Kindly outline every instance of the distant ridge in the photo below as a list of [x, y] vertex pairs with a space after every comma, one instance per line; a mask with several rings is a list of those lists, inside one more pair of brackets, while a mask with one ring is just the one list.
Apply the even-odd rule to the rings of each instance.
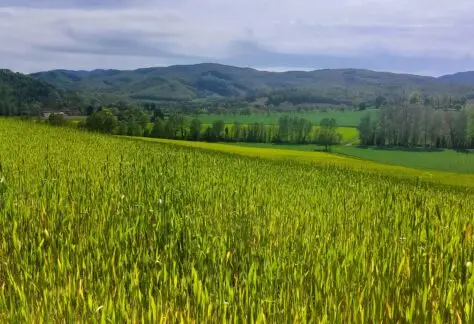
[[444, 76], [437, 78], [433, 77], [358, 69], [325, 69], [306, 72], [302, 71], [274, 72], [261, 71], [251, 68], [239, 67], [210, 63], [202, 63], [193, 65], [177, 65], [166, 67], [144, 68], [133, 70], [109, 70], [99, 69], [91, 71], [54, 70], [30, 74], [35, 78], [49, 83], [61, 89], [112, 95], [134, 100], [181, 101], [200, 99], [252, 98], [276, 95], [290, 91], [316, 96], [324, 101], [329, 98], [345, 101], [372, 100], [378, 95], [391, 96], [417, 91], [427, 95], [441, 95], [474, 97], [474, 72], [467, 72]]
[[81, 99], [74, 93], [60, 89], [49, 83], [20, 73], [16, 73], [9, 70], [4, 69], [0, 71], [0, 115], [7, 115], [32, 114], [39, 114], [40, 111], [45, 109], [54, 111], [66, 108], [69, 110], [78, 110], [81, 104]]

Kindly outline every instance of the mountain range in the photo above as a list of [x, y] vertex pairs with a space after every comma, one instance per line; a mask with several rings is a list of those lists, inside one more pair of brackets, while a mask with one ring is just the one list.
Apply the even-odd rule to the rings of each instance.
[[30, 112], [36, 109], [61, 109], [65, 107], [77, 109], [87, 103], [90, 98], [100, 98], [102, 104], [120, 101], [143, 101], [185, 103], [202, 102], [225, 102], [234, 100], [238, 102], [253, 102], [260, 98], [268, 98], [268, 104], [278, 105], [284, 102], [295, 104], [341, 104], [350, 105], [362, 102], [373, 103], [377, 96], [394, 97], [406, 96], [415, 91], [428, 96], [474, 99], [474, 72], [464, 72], [438, 77], [433, 77], [356, 69], [330, 69], [310, 71], [267, 72], [248, 68], [243, 68], [216, 64], [205, 63], [194, 65], [182, 65], [132, 70], [97, 70], [89, 71], [55, 70], [26, 75], [5, 70], [0, 70], [0, 114], [20, 114], [23, 108]]
[[42, 110], [57, 110], [66, 107], [72, 110], [79, 110], [82, 99], [74, 92], [60, 89], [44, 81], [33, 78], [30, 76], [4, 69], [0, 71], [0, 115], [10, 115], [37, 114]]
[[87, 71], [55, 70], [31, 74], [31, 76], [65, 90], [113, 96], [129, 100], [170, 101], [186, 101], [200, 99], [254, 98], [292, 93], [300, 95], [309, 93], [323, 101], [329, 98], [345, 101], [357, 101], [372, 100], [379, 95], [386, 96], [401, 95], [416, 91], [430, 96], [441, 95], [474, 98], [474, 72], [466, 72], [438, 77], [433, 77], [355, 69], [330, 69], [310, 71], [268, 72], [253, 69], [207, 63], [193, 65], [179, 65], [166, 67], [146, 68], [134, 70], [99, 70]]

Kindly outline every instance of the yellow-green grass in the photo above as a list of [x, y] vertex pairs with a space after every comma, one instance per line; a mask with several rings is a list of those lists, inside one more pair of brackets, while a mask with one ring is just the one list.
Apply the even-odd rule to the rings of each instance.
[[351, 127], [338, 127], [337, 132], [339, 132], [342, 136], [342, 144], [348, 144], [346, 143], [353, 144], [358, 144], [359, 142], [359, 134], [357, 128]]
[[140, 138], [135, 139], [186, 146], [232, 153], [249, 156], [258, 157], [269, 159], [292, 159], [303, 162], [310, 162], [325, 165], [335, 165], [353, 169], [379, 173], [401, 177], [408, 177], [438, 183], [450, 185], [459, 185], [463, 186], [474, 187], [474, 175], [470, 174], [462, 174], [451, 172], [444, 172], [411, 168], [400, 166], [379, 163], [371, 161], [329, 153], [286, 149], [273, 148], [251, 147], [243, 145], [234, 145], [230, 144], [184, 141], [162, 139]]
[[[214, 146], [187, 147], [171, 142], [153, 142], [84, 133], [74, 129], [0, 120], [0, 323], [356, 323], [472, 323], [474, 319], [474, 245], [472, 233], [474, 214], [474, 193], [470, 188], [454, 187], [390, 176], [344, 165], [334, 166], [309, 160], [304, 164], [294, 157], [266, 159], [217, 151]], [[320, 154], [322, 161], [330, 157]]]

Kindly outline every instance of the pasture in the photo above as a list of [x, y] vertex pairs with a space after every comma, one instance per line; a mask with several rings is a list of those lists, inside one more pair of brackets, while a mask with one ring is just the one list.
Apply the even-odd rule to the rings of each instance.
[[[443, 172], [467, 174], [474, 174], [474, 154], [455, 151], [453, 150], [435, 150], [431, 151], [415, 150], [364, 148], [354, 145], [334, 145], [331, 150], [333, 155], [338, 155], [359, 160], [359, 163], [364, 163], [373, 162], [389, 166], [400, 166], [409, 168], [422, 170], [421, 172], [443, 171]], [[247, 147], [260, 148], [303, 151], [310, 152], [314, 152], [323, 148], [314, 145], [305, 144], [297, 145], [290, 144], [286, 145], [267, 143], [236, 143], [230, 145], [235, 145]], [[351, 141], [345, 140], [345, 142], [351, 143]]]
[[353, 157], [385, 164], [398, 165], [427, 170], [436, 170], [441, 171], [474, 174], [474, 153], [466, 153], [448, 149], [435, 151], [388, 149], [368, 148], [363, 148], [356, 146], [335, 146], [333, 151], [342, 154]]
[[469, 323], [474, 321], [474, 240], [472, 233], [474, 214], [474, 191], [470, 174], [452, 180], [447, 173], [434, 173], [431, 182], [407, 169], [322, 153], [242, 147], [218, 144], [114, 137], [12, 120], [0, 120], [0, 322], [63, 322], [197, 322], [290, 322], [345, 323], [390, 322]]

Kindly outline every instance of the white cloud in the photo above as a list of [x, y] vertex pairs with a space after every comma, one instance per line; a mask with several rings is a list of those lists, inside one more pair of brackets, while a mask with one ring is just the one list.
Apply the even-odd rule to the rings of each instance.
[[[448, 5], [442, 0], [336, 0], [329, 2], [309, 0], [247, 0], [235, 1], [213, 0], [145, 0], [119, 1], [122, 6], [109, 6], [111, 1], [83, 1], [63, 1], [51, 0], [39, 8], [32, 7], [38, 0], [11, 1], [3, 8], [0, 0], [0, 61], [8, 68], [23, 71], [34, 71], [55, 68], [133, 68], [142, 66], [193, 63], [205, 60], [257, 66], [272, 69], [282, 66], [308, 67], [312, 56], [315, 61], [330, 57], [336, 60], [340, 57], [352, 58], [347, 63], [363, 63], [368, 68], [378, 68], [400, 70], [399, 66], [390, 67], [390, 62], [370, 61], [383, 55], [413, 64], [408, 58], [432, 58], [436, 64], [445, 60], [448, 66], [462, 69], [472, 68], [470, 56], [474, 56], [474, 44], [469, 39], [474, 30], [470, 15], [474, 10], [474, 2], [463, 0], [453, 0]], [[419, 70], [433, 70], [437, 67], [423, 66]], [[266, 57], [270, 65], [263, 65]], [[406, 70], [414, 70], [414, 66], [408, 66]], [[303, 56], [306, 62], [299, 62]]]

